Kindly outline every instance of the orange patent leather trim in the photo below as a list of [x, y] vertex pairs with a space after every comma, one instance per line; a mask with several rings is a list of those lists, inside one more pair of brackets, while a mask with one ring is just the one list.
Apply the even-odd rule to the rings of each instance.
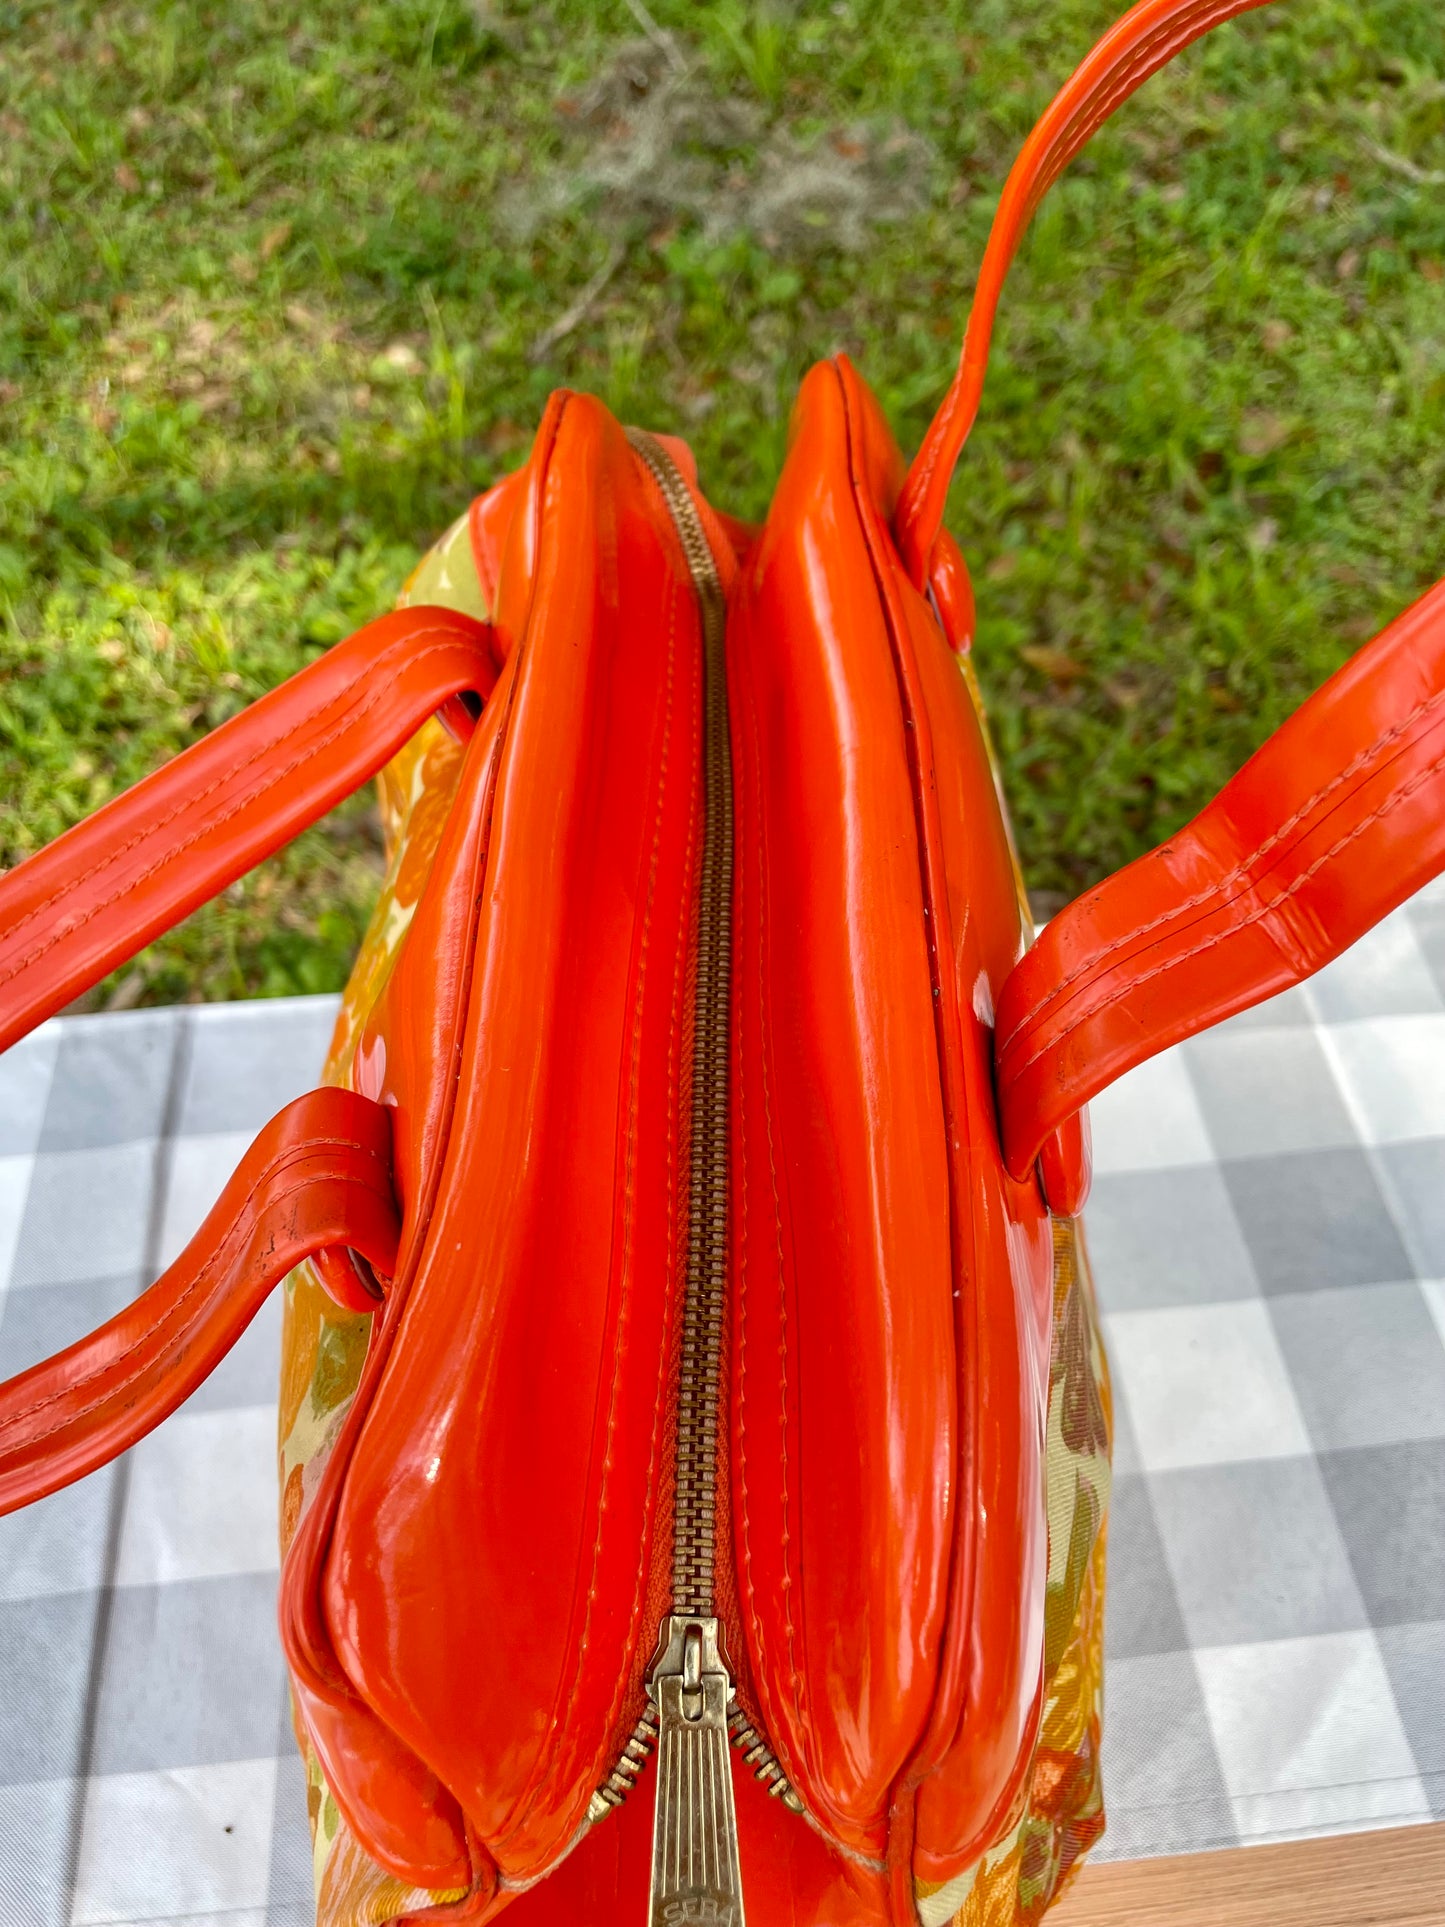
[[[667, 1520], [666, 1412], [682, 1191], [679, 1114], [700, 809], [700, 654], [696, 600], [667, 510], [645, 468], [598, 402], [573, 395], [556, 414], [555, 443], [533, 474], [533, 513], [514, 512], [497, 578], [496, 626], [512, 641], [493, 705], [502, 717], [477, 887], [454, 1122], [398, 1335], [357, 1394], [365, 1415], [337, 1446], [352, 1453], [317, 1541], [316, 1592], [292, 1623], [307, 1655], [329, 1652], [360, 1700], [455, 1793], [482, 1849], [514, 1884], [546, 1871], [570, 1846], [594, 1789], [638, 1716], [658, 1616], [648, 1605], [658, 1519]], [[441, 1582], [455, 1547], [463, 1580]]]
[[948, 530], [940, 530], [933, 550], [929, 583], [935, 609], [950, 647], [961, 657], [971, 650], [976, 630], [976, 607], [971, 578], [962, 552]]
[[1141, 0], [1100, 39], [1035, 125], [1010, 172], [991, 228], [967, 325], [958, 371], [908, 471], [894, 517], [895, 536], [910, 578], [920, 589], [927, 580], [954, 469], [975, 420], [985, 378], [993, 326], [1006, 277], [1019, 242], [1044, 194], [1102, 123], [1153, 73], [1209, 29], [1272, 0]]
[[[1052, 1260], [1048, 1216], [1032, 1175], [1016, 1185], [1005, 1174], [994, 1124], [990, 1011], [1023, 938], [1014, 871], [979, 719], [924, 601], [908, 582], [889, 536], [885, 454], [892, 444], [876, 403], [845, 359], [836, 364], [847, 404], [854, 485], [894, 656], [914, 797], [951, 1172], [955, 1341], [958, 1396], [957, 1533], [946, 1628], [931, 1716], [893, 1796], [888, 1846], [896, 1918], [910, 1918], [912, 1881], [950, 1879], [1006, 1830], [1029, 1768], [1040, 1711], [1046, 1547], [1041, 1451], [1048, 1372]], [[914, 1380], [923, 1383], [932, 1361], [918, 1360]]]
[[1207, 808], [1174, 838], [1087, 893], [1051, 921], [1005, 985], [997, 1017], [997, 1075], [1006, 1157], [1014, 1172], [1027, 1171], [1048, 1132], [1113, 1079], [1167, 1046], [1312, 975], [1445, 866], [1445, 587], [1441, 582], [1342, 668], [1281, 727]]
[[1038, 1173], [1051, 1211], [1059, 1217], [1075, 1217], [1081, 1212], [1088, 1198], [1092, 1180], [1092, 1140], [1088, 1111], [1082, 1108], [1062, 1120], [1041, 1144], [1038, 1157]]
[[224, 1357], [274, 1287], [300, 1260], [333, 1246], [357, 1250], [380, 1273], [388, 1275], [396, 1254], [398, 1225], [390, 1178], [390, 1122], [384, 1109], [348, 1091], [323, 1088], [292, 1102], [261, 1131], [202, 1225], [180, 1256], [145, 1293], [94, 1333], [0, 1386], [0, 1515], [30, 1503], [102, 1466], [140, 1439], [179, 1405]]
[[432, 712], [461, 690], [486, 698], [496, 679], [488, 626], [446, 609], [421, 607], [395, 611], [373, 622], [0, 879], [0, 1051], [300, 832], [376, 773]]
[[913, 1877], [949, 1879], [994, 1840], [1028, 1766], [1037, 1722], [1046, 1534], [1040, 1461], [1050, 1313], [1050, 1227], [1037, 1184], [1007, 1179], [994, 1127], [992, 1006], [1022, 947], [1018, 896], [981, 724], [943, 635], [897, 560], [888, 525], [902, 464], [874, 399], [843, 359], [811, 370], [800, 393], [783, 477], [730, 606], [728, 639], [736, 809], [730, 1399], [732, 1544], [749, 1695], [813, 1822], [882, 1888], [884, 1860], [896, 1882], [892, 1918], [911, 1920]]
[[[360, 1847], [385, 1869], [416, 1887], [433, 1890], [468, 1889], [467, 1899], [444, 1917], [486, 1907], [497, 1886], [497, 1868], [446, 1785], [385, 1723], [336, 1654], [322, 1596], [352, 1455], [387, 1369], [402, 1318], [426, 1255], [463, 1078], [464, 1021], [479, 953], [478, 934], [500, 759], [514, 705], [518, 660], [511, 645], [527, 627], [544, 500], [549, 490], [558, 431], [572, 397], [560, 390], [548, 402], [527, 464], [474, 505], [470, 528], [483, 591], [494, 612], [494, 647], [507, 664], [468, 746], [426, 884], [381, 1000], [368, 1018], [347, 1074], [395, 1112], [397, 1184], [405, 1215], [395, 1282], [373, 1324], [360, 1382], [327, 1453], [283, 1565], [278, 1611], [295, 1702], [335, 1800]], [[421, 1658], [447, 1663], [432, 1643]]]
[[[489, 611], [495, 613], [501, 564], [518, 506], [525, 503], [533, 483], [536, 457], [473, 500], [467, 513], [472, 554], [484, 603]], [[505, 628], [494, 625], [492, 640], [493, 655], [500, 669], [510, 651], [512, 638]]]
[[[909, 756], [911, 728], [863, 520], [877, 493], [886, 516], [902, 465], [873, 407], [855, 435], [838, 366], [823, 363], [804, 379], [772, 508], [729, 608], [728, 665], [734, 769], [733, 1056], [730, 1197], [730, 1497], [737, 1606], [752, 1685], [768, 1737], [816, 1823], [855, 1854], [883, 1857], [892, 1789], [927, 1722], [937, 1680], [960, 1500], [948, 1124], [930, 968], [929, 903]], [[963, 697], [958, 671], [938, 642], [947, 672]]]
[[[496, 1885], [496, 1867], [470, 1831], [459, 1804], [439, 1778], [379, 1717], [335, 1653], [321, 1595], [343, 1488], [357, 1440], [386, 1367], [426, 1248], [460, 1088], [464, 1019], [476, 958], [482, 880], [489, 849], [498, 756], [511, 708], [516, 666], [509, 661], [469, 742], [427, 882], [380, 1002], [369, 1018], [347, 1074], [396, 1113], [396, 1182], [405, 1221], [394, 1283], [373, 1323], [361, 1379], [327, 1451], [283, 1565], [277, 1610], [294, 1699], [337, 1805], [360, 1846], [379, 1865], [413, 1886], [433, 1890], [468, 1889], [465, 1907], [484, 1904]], [[511, 547], [510, 576], [528, 577], [534, 566], [541, 493], [546, 485], [557, 430], [569, 398], [554, 394], [540, 424], [529, 463], [482, 499], [488, 514], [471, 516], [473, 554], [480, 540]], [[510, 657], [510, 637], [525, 624], [525, 596], [519, 612], [514, 597], [494, 632], [496, 653]], [[497, 591], [499, 557], [494, 555], [481, 581], [489, 602]]]

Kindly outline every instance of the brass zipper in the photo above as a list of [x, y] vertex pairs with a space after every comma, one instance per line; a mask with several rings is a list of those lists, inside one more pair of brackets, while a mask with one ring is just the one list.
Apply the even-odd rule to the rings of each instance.
[[716, 564], [692, 496], [676, 465], [654, 437], [629, 429], [628, 440], [664, 495], [700, 605], [704, 659], [704, 830], [698, 910], [687, 1257], [678, 1373], [672, 1608], [662, 1624], [648, 1684], [649, 1704], [588, 1811], [598, 1821], [625, 1798], [655, 1744], [659, 1753], [650, 1908], [650, 1927], [745, 1927], [729, 1741], [773, 1794], [797, 1811], [803, 1808], [771, 1750], [736, 1701], [735, 1689], [722, 1648], [714, 1594], [715, 1490], [727, 1281], [728, 1145], [733, 807], [724, 646], [726, 607]]

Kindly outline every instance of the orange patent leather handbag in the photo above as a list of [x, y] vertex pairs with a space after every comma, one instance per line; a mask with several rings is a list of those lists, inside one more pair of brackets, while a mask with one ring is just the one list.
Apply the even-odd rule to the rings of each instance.
[[1331, 678], [1184, 832], [1071, 905], [1032, 943], [968, 655], [974, 615], [965, 564], [941, 525], [947, 484], [978, 405], [992, 320], [1012, 252], [1040, 196], [1101, 120], [1178, 47], [1257, 0], [1143, 0], [1090, 54], [1031, 135], [1003, 191], [955, 383], [910, 466], [858, 373], [840, 356], [807, 376], [769, 518], [753, 530], [710, 508], [682, 443], [623, 428], [590, 396], [556, 394], [525, 466], [471, 505], [388, 614], [0, 881], [0, 1048], [19, 1037], [378, 771], [390, 859], [379, 905], [344, 1003], [324, 1083], [269, 1124], [189, 1248], [134, 1306], [73, 1348], [0, 1388], [0, 1507], [21, 1506], [100, 1465], [157, 1423], [204, 1378], [271, 1288], [285, 1281], [280, 1623], [311, 1786], [322, 1925], [491, 1919], [729, 1927], [1035, 1922], [1099, 1831], [1101, 1611], [1109, 1436], [1108, 1383], [1076, 1221], [1089, 1182], [1085, 1100], [1149, 1054], [1310, 974], [1445, 865], [1445, 586], [1437, 587]]

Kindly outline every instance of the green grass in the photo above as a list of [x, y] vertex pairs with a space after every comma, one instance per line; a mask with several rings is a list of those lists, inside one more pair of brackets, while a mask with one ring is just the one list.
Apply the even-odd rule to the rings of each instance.
[[[13, 863], [387, 603], [415, 552], [520, 453], [552, 385], [592, 388], [624, 417], [688, 433], [714, 501], [760, 515], [781, 459], [790, 397], [809, 362], [842, 346], [854, 355], [911, 447], [947, 381], [993, 202], [1026, 127], [1114, 10], [1112, 0], [862, 0], [791, 7], [650, 0], [691, 66], [662, 162], [644, 167], [619, 131], [617, 49], [642, 31], [622, 0], [469, 7], [460, 0], [150, 0], [146, 6], [0, 0], [0, 864]], [[1131, 102], [1054, 192], [1013, 275], [981, 422], [959, 472], [950, 518], [978, 578], [981, 659], [1030, 883], [1058, 899], [1147, 848], [1192, 814], [1303, 695], [1445, 567], [1445, 57], [1437, 0], [1287, 0], [1219, 31]], [[124, 1001], [329, 989], [341, 981], [376, 879], [375, 824], [363, 799], [195, 918], [102, 995]], [[813, 152], [855, 157], [846, 207], [772, 204]], [[609, 259], [616, 270], [579, 324], [537, 356], [538, 339]]]

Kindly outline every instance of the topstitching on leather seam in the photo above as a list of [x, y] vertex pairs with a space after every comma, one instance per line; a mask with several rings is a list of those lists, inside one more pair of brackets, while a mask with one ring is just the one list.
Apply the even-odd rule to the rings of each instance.
[[[687, 974], [689, 919], [681, 920], [673, 974], [673, 992], [669, 1008], [668, 1103], [666, 1135], [665, 1188], [668, 1227], [676, 1226], [677, 1196], [678, 1046]], [[664, 1426], [664, 1389], [670, 1361], [666, 1352], [660, 1349], [654, 1421], [644, 1501], [645, 1509], [655, 1490], [655, 1479]], [[676, 604], [669, 621], [665, 750], [658, 785], [659, 796], [663, 791], [672, 737]], [[695, 758], [688, 801], [689, 829], [683, 873], [690, 878], [696, 841], [696, 813], [697, 791], [701, 776], [701, 758]], [[628, 1649], [632, 1650], [645, 1606], [649, 1572], [641, 1560], [626, 1637]], [[628, 1682], [628, 1672], [622, 1671], [608, 1711], [608, 1729], [617, 1718]], [[669, 1241], [669, 1280], [676, 1284], [676, 1238]], [[648, 893], [650, 919], [656, 864], [654, 859]], [[629, 1141], [629, 1159], [635, 1129]]]
[[[679, 1056], [685, 1018], [691, 927], [690, 916], [680, 922], [673, 976], [673, 992], [669, 1015], [668, 1098], [666, 1176], [668, 1223], [674, 1229], [669, 1248], [669, 1273], [675, 1293], [678, 1264], [678, 1164], [677, 1153], [680, 1111]], [[671, 1361], [667, 1351], [659, 1354], [653, 1440], [649, 1455], [648, 1492], [655, 1492], [658, 1461], [666, 1429], [666, 1389]], [[694, 874], [700, 816], [698, 794], [702, 778], [701, 757], [695, 759], [687, 802], [689, 831], [684, 860], [684, 874], [690, 878]], [[634, 1637], [645, 1602], [640, 1573], [637, 1601], [629, 1626], [629, 1638]], [[620, 1689], [614, 1707], [620, 1703]]]
[[[527, 606], [509, 665], [514, 671], [479, 783], [482, 794], [470, 871], [473, 879], [462, 942], [464, 961], [456, 980], [446, 1043], [452, 1074], [443, 1080], [444, 1100], [437, 1120], [434, 1155], [423, 1171], [419, 1196], [402, 1234], [403, 1263], [372, 1324], [360, 1377], [334, 1438], [320, 1477], [285, 1553], [278, 1608], [283, 1644], [294, 1674], [303, 1676], [312, 1691], [342, 1696], [348, 1716], [378, 1731], [387, 1743], [414, 1761], [418, 1757], [359, 1695], [337, 1657], [319, 1594], [323, 1569], [331, 1552], [345, 1480], [379, 1390], [422, 1257], [450, 1143], [473, 979], [482, 890], [489, 858], [496, 791], [515, 701], [518, 673], [525, 658], [536, 589], [535, 574], [528, 584]], [[532, 456], [540, 475], [528, 508], [539, 519], [538, 494], [549, 469], [566, 406], [566, 397], [545, 413]], [[462, 773], [447, 807], [450, 814], [470, 771], [464, 755]], [[551, 437], [544, 450], [541, 438], [550, 421]]]
[[[235, 1218], [214, 1252], [199, 1269], [194, 1279], [155, 1321], [136, 1334], [130, 1345], [133, 1351], [174, 1322], [183, 1305], [229, 1260], [230, 1250], [242, 1232], [252, 1228], [241, 1224], [241, 1218], [259, 1191], [273, 1182], [284, 1170], [323, 1148], [350, 1150], [379, 1162], [381, 1154], [350, 1139], [314, 1138], [277, 1154], [257, 1177], [236, 1209]], [[16, 1426], [110, 1373], [112, 1364], [98, 1366], [9, 1415], [0, 1416], [0, 1431]], [[187, 1333], [181, 1330], [130, 1374], [114, 1382], [108, 1394], [113, 1398], [146, 1374], [181, 1343]], [[24, 1444], [34, 1445], [74, 1422], [79, 1414], [71, 1414], [39, 1433], [28, 1433]], [[315, 1181], [304, 1177], [303, 1184]]]
[[[1, 987], [122, 898], [130, 894], [200, 840], [254, 804], [268, 790], [352, 728], [388, 692], [377, 686], [331, 730], [281, 769], [271, 773], [224, 812], [208, 820], [181, 842], [168, 847], [154, 862], [0, 973]], [[147, 823], [124, 844], [100, 857], [64, 885], [67, 896], [166, 828], [177, 816], [190, 812], [236, 774], [231, 765], [199, 792], [188, 792], [168, 813]], [[453, 645], [458, 639], [443, 629], [431, 627], [412, 632], [380, 653], [368, 672], [375, 676], [388, 656], [400, 649], [410, 650], [413, 662]], [[338, 701], [335, 695], [318, 704], [301, 719], [285, 726], [246, 759], [253, 764], [283, 741], [298, 735]], [[31, 908], [3, 933], [9, 938], [54, 905], [44, 900]], [[444, 635], [448, 640], [415, 649], [416, 640], [431, 635]]]
[[797, 1634], [793, 1616], [792, 1535], [790, 1528], [789, 1461], [787, 1270], [785, 1259], [767, 1042], [762, 1021], [766, 991], [765, 962], [768, 949], [767, 919], [760, 917], [757, 949], [758, 1007], [760, 1016], [759, 1069], [774, 1218], [778, 1273], [780, 1441], [782, 1601], [789, 1665], [789, 1684], [798, 1720], [805, 1720], [803, 1682], [797, 1659]]
[[[450, 1074], [440, 1079], [443, 1096], [435, 1127], [433, 1155], [423, 1171], [416, 1204], [403, 1231], [397, 1273], [382, 1306], [382, 1316], [375, 1323], [351, 1405], [304, 1520], [324, 1498], [330, 1514], [324, 1532], [333, 1532], [339, 1506], [342, 1468], [336, 1457], [345, 1441], [348, 1465], [359, 1430], [370, 1409], [423, 1256], [450, 1145], [464, 1052], [466, 1022], [472, 994], [482, 895], [490, 855], [494, 808], [501, 767], [507, 750], [519, 678], [527, 658], [537, 582], [535, 570], [528, 581], [525, 611], [508, 665], [512, 673], [478, 785], [482, 796], [475, 829], [476, 845], [469, 864], [473, 885], [467, 900], [466, 922], [459, 948], [463, 961], [453, 988], [452, 1008], [446, 1028]], [[526, 505], [540, 538], [541, 499], [570, 395], [547, 404], [532, 455], [539, 474]], [[462, 770], [446, 807], [449, 820], [468, 779], [471, 744], [463, 754]], [[311, 1577], [314, 1584], [331, 1545], [329, 1538], [315, 1552]], [[550, 424], [550, 439], [543, 450], [542, 436]]]
[[[933, 867], [943, 862], [936, 783], [925, 783], [922, 748], [926, 739], [930, 767], [935, 767], [931, 718], [905, 611], [896, 605], [897, 583], [886, 563], [886, 524], [859, 477], [854, 426], [846, 385], [840, 383], [847, 426], [850, 489], [881, 606], [901, 715], [915, 719], [904, 750], [917, 839], [920, 895], [929, 915], [925, 940], [932, 999], [940, 1107], [951, 1138], [956, 1126], [962, 1142], [970, 1142], [968, 1084], [963, 1069], [958, 1005], [944, 953], [945, 933], [950, 930], [946, 882], [932, 876]], [[949, 1537], [947, 1586], [933, 1703], [919, 1744], [937, 1747], [938, 1679], [944, 1672], [951, 1627], [971, 1624], [979, 1571], [971, 1513], [961, 1498], [959, 1524]], [[960, 1183], [952, 1156], [947, 1158], [950, 1284], [954, 1277], [965, 1214], [976, 1245], [977, 1218], [963, 1210]], [[949, 1087], [947, 1038], [944, 1029], [946, 1011], [952, 1012], [955, 1043], [959, 1053], [955, 1110]], [[982, 1420], [975, 1399], [967, 1410], [960, 1395], [957, 1419], [960, 1443], [971, 1419], [975, 1430]], [[903, 659], [906, 640], [916, 697]], [[955, 1708], [954, 1734], [963, 1712]], [[936, 1766], [947, 1746], [933, 1757]]]
[[[656, 782], [647, 888], [641, 921], [639, 968], [630, 1039], [631, 1078], [625, 1147], [624, 1224], [624, 1277], [626, 1272], [626, 1252], [632, 1238], [637, 1120], [636, 1100], [639, 1046], [656, 889], [656, 872], [663, 825], [662, 799], [670, 753], [675, 674], [677, 601], [674, 596], [669, 612], [662, 756]], [[565, 1708], [558, 1724], [564, 1731], [575, 1709], [588, 1650], [593, 1611], [597, 1601], [608, 1488], [613, 1465], [612, 1443], [618, 1424], [619, 1384], [630, 1298], [625, 1292], [616, 1333], [598, 1511], [599, 1527], [595, 1541], [582, 1630]], [[515, 1814], [544, 1776], [549, 1761], [543, 1751], [512, 1807]], [[631, 1638], [642, 1609], [646, 1583], [640, 1582], [628, 1631]], [[616, 1687], [611, 1711], [612, 1719], [626, 1685], [625, 1668]], [[521, 1816], [495, 1840], [498, 1847], [512, 1836], [522, 1823]]]
[[1164, 925], [1228, 892], [1264, 857], [1270, 854], [1312, 810], [1360, 772], [1364, 765], [1393, 744], [1415, 720], [1445, 704], [1445, 689], [1423, 700], [1316, 791], [1235, 867], [1194, 895], [1171, 905], [1147, 923], [1134, 927], [1089, 956], [1056, 983], [1022, 1014], [998, 1048], [999, 1062], [1014, 1048], [1023, 1032], [1034, 1025], [1053, 1002], [1077, 981], [1094, 973], [1108, 957], [1152, 934]]
[[1131, 45], [1122, 59], [1111, 63], [1079, 100], [1050, 143], [1039, 164], [1039, 181], [1026, 203], [1026, 223], [1050, 187], [1119, 105], [1182, 49], [1212, 27], [1245, 8], [1240, 0], [1201, 0], [1183, 16], [1161, 22], [1145, 37]]
[[1290, 885], [1238, 922], [1128, 980], [1076, 1014], [1067, 1024], [1019, 1065], [1008, 1070], [1008, 1082], [1011, 1086], [1040, 1058], [1062, 1047], [1090, 1019], [1126, 998], [1144, 984], [1228, 940], [1271, 915], [1279, 906], [1299, 892], [1323, 866], [1382, 818], [1397, 809], [1445, 767], [1445, 754], [1418, 773], [1317, 857]]
[[[751, 1543], [751, 1507], [748, 1483], [748, 1347], [746, 1339], [750, 1238], [748, 1099], [748, 1079], [742, 1073], [742, 1010], [740, 997], [736, 1103], [741, 1154], [738, 1160], [738, 1288], [734, 1348], [737, 1359], [736, 1407], [738, 1428], [738, 1487], [736, 1503], [741, 1543], [735, 1550], [738, 1566], [740, 1612], [744, 1594], [758, 1659], [755, 1687], [761, 1709], [766, 1717], [773, 1699], [768, 1681], [767, 1639], [758, 1610]], [[758, 714], [751, 673], [744, 651], [736, 656], [738, 693], [745, 698], [750, 727], [745, 758], [750, 779], [753, 833], [756, 843], [756, 873], [759, 879], [756, 910], [760, 959], [764, 922], [761, 882], [765, 860], [760, 757], [757, 752]], [[746, 928], [743, 907], [748, 871], [739, 856], [736, 878], [738, 927]], [[765, 1050], [762, 969], [760, 960], [758, 1020], [760, 1063]], [[770, 1717], [767, 1723], [776, 1730], [778, 1722]], [[738, 850], [743, 842], [739, 821]]]
[[[780, 1439], [782, 1604], [788, 1659], [788, 1683], [797, 1719], [806, 1725], [806, 1687], [797, 1657], [798, 1636], [793, 1614], [792, 1535], [790, 1530], [789, 1463], [787, 1268], [785, 1260], [775, 1127], [772, 1109], [768, 1043], [763, 1013], [766, 1008], [766, 965], [770, 951], [768, 918], [762, 913], [760, 880], [757, 955], [757, 989], [759, 1020], [759, 1073], [772, 1200], [778, 1273]], [[762, 804], [760, 758], [754, 757], [757, 796], [756, 831], [759, 841], [759, 873], [762, 877], [762, 843], [765, 819]], [[755, 692], [749, 690], [755, 722], [754, 744], [757, 740]]]

